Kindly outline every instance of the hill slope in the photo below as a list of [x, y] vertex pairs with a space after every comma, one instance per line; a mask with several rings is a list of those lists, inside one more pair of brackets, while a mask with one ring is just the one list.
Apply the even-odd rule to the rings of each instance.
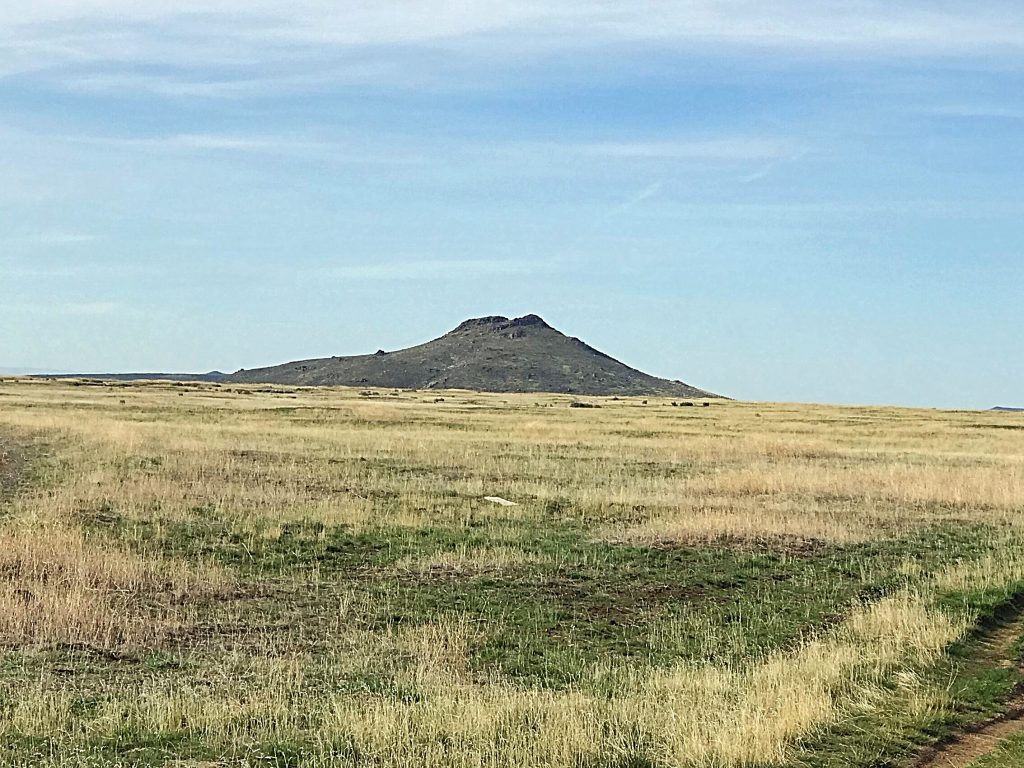
[[470, 319], [438, 339], [403, 350], [366, 355], [297, 361], [273, 367], [240, 371], [227, 377], [226, 381], [299, 385], [337, 385], [397, 388], [452, 388], [499, 392], [555, 392], [588, 395], [663, 395], [683, 398], [717, 396], [681, 382], [658, 378], [634, 369], [549, 326], [536, 314], [514, 319], [496, 316]]

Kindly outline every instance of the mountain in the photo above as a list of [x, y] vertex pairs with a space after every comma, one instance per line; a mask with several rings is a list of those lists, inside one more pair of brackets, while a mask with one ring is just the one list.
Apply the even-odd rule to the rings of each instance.
[[1024, 408], [1014, 407], [997, 406], [989, 410], [999, 412], [1024, 412]]
[[672, 396], [681, 398], [719, 397], [684, 383], [658, 378], [634, 369], [572, 337], [564, 335], [535, 314], [513, 319], [491, 316], [467, 320], [452, 331], [432, 341], [406, 349], [365, 355], [304, 360], [272, 367], [240, 371], [227, 377], [224, 381], [297, 385], [322, 385], [417, 389], [450, 388], [497, 392], [551, 392], [587, 395], [633, 395]]

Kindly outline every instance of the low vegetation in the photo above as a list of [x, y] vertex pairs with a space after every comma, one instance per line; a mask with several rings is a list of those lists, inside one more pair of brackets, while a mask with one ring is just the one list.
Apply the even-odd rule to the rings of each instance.
[[1024, 415], [719, 403], [706, 408], [673, 408], [669, 401], [609, 397], [596, 409], [571, 409], [569, 396], [303, 389], [203, 383], [31, 382], [0, 382], [0, 435], [20, 480], [8, 469], [0, 525], [0, 763], [15, 766], [451, 766], [605, 768], [898, 765], [952, 729], [992, 717], [1022, 679], [1014, 649], [995, 659], [990, 634], [1016, 616], [1024, 596]]

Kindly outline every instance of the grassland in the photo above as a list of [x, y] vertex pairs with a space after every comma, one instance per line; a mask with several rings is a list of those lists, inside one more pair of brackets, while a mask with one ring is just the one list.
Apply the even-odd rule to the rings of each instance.
[[[601, 409], [572, 409], [558, 396], [315, 390], [200, 384], [83, 385], [9, 380], [0, 384], [0, 439], [20, 465], [20, 486], [4, 490], [0, 533], [0, 764], [15, 766], [446, 766], [616, 768], [684, 766], [896, 766], [954, 727], [990, 717], [1023, 679], [1015, 658], [998, 658], [987, 639], [1024, 605], [1024, 419], [1022, 415], [725, 403], [702, 409], [634, 398], [601, 400]], [[517, 506], [493, 505], [484, 496], [510, 498]]]

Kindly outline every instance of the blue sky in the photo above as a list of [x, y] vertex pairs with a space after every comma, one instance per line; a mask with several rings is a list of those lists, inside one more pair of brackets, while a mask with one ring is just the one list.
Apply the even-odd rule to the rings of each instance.
[[299, 358], [399, 348], [435, 337], [471, 315], [533, 313], [634, 366], [744, 399], [975, 407], [1024, 402], [1024, 7], [1016, 2], [820, 2], [732, 0], [677, 2], [352, 2], [252, 0], [36, 0], [0, 10], [0, 367], [76, 371], [237, 369]]

